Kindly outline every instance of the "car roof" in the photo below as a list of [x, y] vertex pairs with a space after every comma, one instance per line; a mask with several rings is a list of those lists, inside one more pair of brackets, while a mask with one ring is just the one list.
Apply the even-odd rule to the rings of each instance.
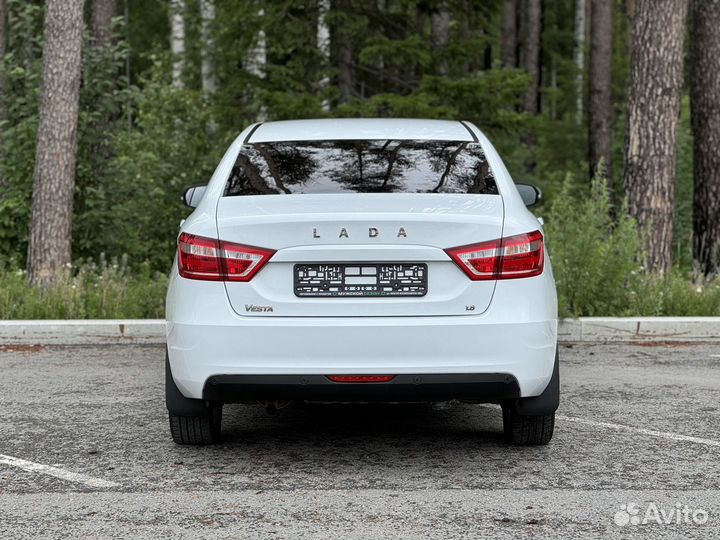
[[295, 120], [267, 122], [256, 125], [251, 132], [245, 142], [250, 143], [288, 141], [339, 140], [419, 140], [477, 141], [476, 135], [461, 121], [414, 119], [386, 119], [382, 118], [360, 119], [337, 118], [330, 119]]

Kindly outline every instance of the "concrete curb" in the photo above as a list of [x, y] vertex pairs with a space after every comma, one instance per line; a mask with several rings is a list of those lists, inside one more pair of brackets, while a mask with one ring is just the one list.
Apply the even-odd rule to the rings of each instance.
[[576, 319], [565, 319], [560, 321], [558, 331], [558, 339], [562, 342], [612, 342], [681, 341], [720, 341], [720, 317], [634, 317], [630, 318], [610, 317], [588, 317]]
[[[128, 320], [32, 320], [0, 321], [0, 346], [14, 344], [53, 345], [76, 345], [106, 343], [165, 344], [165, 321], [156, 319], [132, 319]], [[601, 317], [597, 318], [564, 319], [559, 322], [558, 336], [559, 342], [607, 342], [720, 341], [720, 317], [652, 317], [624, 318]]]
[[54, 345], [76, 345], [106, 343], [121, 343], [164, 344], [166, 338], [165, 321], [156, 319], [103, 320], [24, 320], [0, 321], [0, 345], [15, 344]]

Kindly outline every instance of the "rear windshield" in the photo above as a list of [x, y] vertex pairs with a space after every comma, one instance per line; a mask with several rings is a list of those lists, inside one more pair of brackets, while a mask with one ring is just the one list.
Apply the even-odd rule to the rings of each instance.
[[363, 140], [359, 141], [305, 141], [257, 143], [243, 146], [236, 161], [225, 190], [225, 196], [275, 194], [393, 193], [455, 193], [498, 194], [496, 182], [480, 143], [455, 141]]

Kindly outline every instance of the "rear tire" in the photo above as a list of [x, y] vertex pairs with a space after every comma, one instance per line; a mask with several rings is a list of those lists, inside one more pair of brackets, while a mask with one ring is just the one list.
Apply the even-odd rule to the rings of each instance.
[[180, 416], [169, 413], [169, 420], [171, 435], [174, 442], [183, 445], [204, 445], [217, 443], [220, 438], [220, 433], [222, 414], [222, 404], [218, 405], [213, 405], [208, 407], [206, 414], [191, 416]]
[[543, 415], [527, 415], [519, 414], [513, 405], [503, 407], [503, 425], [505, 438], [508, 443], [515, 445], [529, 446], [536, 445], [545, 445], [549, 443], [553, 435], [555, 419], [555, 413]]

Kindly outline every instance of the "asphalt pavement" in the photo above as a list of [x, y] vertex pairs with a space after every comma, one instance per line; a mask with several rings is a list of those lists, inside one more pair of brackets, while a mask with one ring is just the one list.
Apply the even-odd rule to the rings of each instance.
[[462, 404], [446, 407], [417, 405], [333, 406], [294, 404], [270, 416], [260, 406], [234, 405], [225, 406], [222, 443], [214, 447], [179, 447], [170, 440], [163, 395], [164, 351], [160, 346], [110, 345], [68, 347], [0, 346], [0, 538], [107, 538], [112, 537], [203, 538], [372, 539], [535, 538], [720, 538], [720, 345], [714, 344], [655, 343], [642, 345], [601, 344], [563, 345], [561, 351], [562, 398], [553, 441], [546, 447], [513, 448], [503, 443], [501, 415], [498, 407]]

